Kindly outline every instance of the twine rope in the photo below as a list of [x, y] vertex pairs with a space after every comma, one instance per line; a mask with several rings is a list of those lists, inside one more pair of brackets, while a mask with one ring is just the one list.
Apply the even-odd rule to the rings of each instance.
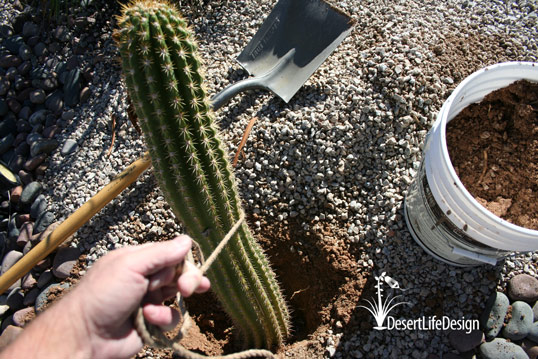
[[[247, 359], [260, 358], [275, 359], [273, 353], [267, 350], [253, 349], [227, 355], [210, 357], [190, 351], [178, 343], [185, 336], [190, 325], [191, 319], [185, 305], [183, 297], [178, 292], [176, 298], [180, 312], [180, 319], [182, 322], [179, 332], [172, 338], [168, 338], [160, 328], [147, 322], [143, 315], [143, 309], [142, 304], [138, 309], [134, 322], [135, 328], [145, 344], [152, 347], [167, 349], [172, 349], [175, 354], [185, 359], [204, 359], [208, 358], [223, 359]], [[222, 251], [226, 245], [234, 235], [245, 220], [245, 216], [243, 212], [239, 219], [219, 243], [206, 261], [203, 258], [202, 252], [200, 250], [202, 265], [199, 270], [204, 274]], [[178, 265], [178, 276], [182, 273], [185, 266], [185, 261]], [[192, 251], [191, 250], [185, 260], [193, 262]]]

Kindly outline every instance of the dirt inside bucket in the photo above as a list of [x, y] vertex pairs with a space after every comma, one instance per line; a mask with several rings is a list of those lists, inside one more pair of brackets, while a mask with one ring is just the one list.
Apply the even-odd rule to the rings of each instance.
[[447, 146], [452, 163], [465, 188], [488, 210], [498, 216], [514, 224], [531, 229], [538, 230], [538, 84], [525, 81], [519, 81], [491, 93], [479, 103], [469, 105], [447, 124]]

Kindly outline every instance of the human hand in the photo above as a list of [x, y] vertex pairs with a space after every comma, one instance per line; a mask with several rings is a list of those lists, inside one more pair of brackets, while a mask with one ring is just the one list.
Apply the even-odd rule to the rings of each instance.
[[104, 358], [109, 357], [129, 357], [135, 355], [142, 347], [143, 343], [133, 326], [131, 314], [137, 310], [141, 302], [146, 303], [142, 309], [146, 320], [152, 324], [161, 326], [165, 329], [171, 329], [177, 324], [179, 317], [177, 312], [166, 306], [160, 305], [164, 300], [174, 295], [178, 290], [184, 296], [189, 296], [194, 292], [200, 293], [209, 290], [209, 280], [193, 265], [188, 262], [183, 274], [174, 282], [176, 266], [183, 261], [193, 242], [186, 236], [181, 236], [173, 240], [124, 248], [111, 252], [96, 262], [73, 291], [65, 299], [64, 305], [78, 306], [87, 331], [87, 342], [90, 347], [85, 350], [92, 357]]

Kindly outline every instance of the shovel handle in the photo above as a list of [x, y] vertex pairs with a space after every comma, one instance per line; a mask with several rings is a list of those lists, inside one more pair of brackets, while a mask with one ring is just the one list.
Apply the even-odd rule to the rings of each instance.
[[70, 236], [74, 233], [109, 202], [113, 199], [128, 186], [136, 180], [140, 174], [148, 168], [151, 164], [149, 153], [146, 152], [143, 157], [134, 162], [94, 196], [73, 213], [46, 237], [3, 274], [0, 277], [0, 294], [7, 290], [10, 286], [27, 273], [40, 261], [52, 252]]
[[[10, 286], [27, 273], [41, 260], [51, 253], [71, 235], [74, 233], [94, 215], [126, 188], [136, 180], [140, 174], [146, 170], [150, 165], [150, 160], [149, 153], [146, 152], [143, 157], [134, 162], [110, 183], [102, 189], [92, 198], [73, 213], [44, 239], [33, 248], [10, 268], [5, 273], [0, 276], [0, 294], [7, 290]], [[220, 108], [234, 96], [241, 92], [252, 89], [262, 89], [271, 90], [260, 79], [252, 77], [242, 80], [227, 87], [211, 99], [213, 109], [216, 110]]]
[[233, 97], [241, 92], [254, 89], [261, 89], [271, 91], [271, 90], [266, 84], [263, 80], [263, 78], [250, 77], [229, 85], [220, 92], [211, 98], [211, 102], [214, 110], [221, 108], [225, 104]]

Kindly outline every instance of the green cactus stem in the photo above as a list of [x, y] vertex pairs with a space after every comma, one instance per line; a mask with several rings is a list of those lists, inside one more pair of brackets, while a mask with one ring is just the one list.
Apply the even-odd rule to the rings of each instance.
[[[139, 0], [125, 6], [118, 21], [119, 29], [116, 36], [122, 59], [123, 74], [151, 156], [156, 176], [168, 202], [189, 233], [199, 244], [204, 255], [208, 256], [242, 214], [241, 203], [227, 152], [221, 141], [205, 88], [201, 61], [197, 55], [197, 46], [185, 22], [174, 7], [166, 2]], [[261, 248], [254, 238], [247, 224], [243, 224], [208, 272], [215, 293], [240, 333], [246, 347], [273, 348], [285, 340], [289, 332], [289, 313], [274, 274]]]

